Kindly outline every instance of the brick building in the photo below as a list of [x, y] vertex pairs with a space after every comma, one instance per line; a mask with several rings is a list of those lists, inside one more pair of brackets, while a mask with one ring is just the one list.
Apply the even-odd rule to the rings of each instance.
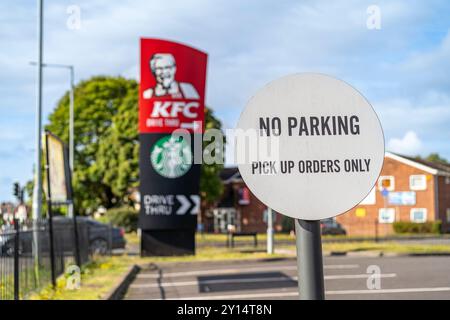
[[[236, 166], [230, 168], [226, 168], [221, 172], [220, 177], [224, 184], [224, 191], [221, 199], [216, 206], [203, 211], [201, 218], [207, 232], [212, 232], [221, 233], [226, 232], [229, 225], [235, 226], [237, 232], [266, 232], [267, 228], [265, 217], [266, 206], [254, 196], [245, 184]], [[281, 225], [282, 215], [276, 214], [274, 220], [274, 227], [276, 231], [281, 231]]]
[[[372, 236], [377, 233], [381, 236], [393, 233], [393, 222], [397, 221], [416, 222], [425, 222], [441, 220], [443, 232], [450, 232], [450, 165], [439, 164], [387, 152], [381, 174], [376, 185], [369, 194], [358, 206], [336, 218], [349, 235], [359, 235]], [[225, 168], [220, 175], [225, 189], [222, 198], [214, 208], [202, 211], [201, 218], [207, 232], [226, 232], [228, 225], [234, 225], [238, 231], [248, 231], [265, 232], [267, 227], [264, 218], [266, 206], [255, 197], [244, 183], [237, 168]], [[275, 220], [275, 230], [281, 231], [283, 216], [277, 214]]]
[[343, 225], [349, 235], [374, 235], [378, 232], [380, 236], [394, 233], [393, 222], [397, 221], [414, 222], [425, 222], [441, 220], [443, 232], [450, 232], [450, 165], [439, 164], [387, 152], [381, 174], [376, 185], [365, 199], [356, 207], [335, 219]]

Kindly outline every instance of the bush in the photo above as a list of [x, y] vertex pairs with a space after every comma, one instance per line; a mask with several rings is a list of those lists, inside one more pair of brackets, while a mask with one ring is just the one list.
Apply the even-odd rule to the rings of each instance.
[[130, 207], [126, 206], [124, 207], [109, 209], [101, 219], [102, 222], [111, 223], [116, 226], [124, 228], [125, 232], [131, 232], [137, 230], [138, 218], [138, 212]]
[[436, 221], [432, 222], [419, 223], [409, 222], [394, 222], [393, 226], [395, 233], [401, 234], [410, 233], [428, 233], [437, 234], [441, 233], [441, 221]]
[[293, 218], [285, 216], [282, 216], [281, 224], [282, 230], [282, 232], [284, 232], [288, 233], [295, 229], [294, 220]]

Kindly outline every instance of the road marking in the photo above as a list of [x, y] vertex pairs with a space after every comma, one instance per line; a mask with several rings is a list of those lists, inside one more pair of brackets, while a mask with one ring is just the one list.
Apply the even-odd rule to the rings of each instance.
[[[250, 271], [268, 271], [291, 270], [297, 270], [296, 264], [291, 266], [279, 266], [257, 267], [244, 268], [236, 269], [237, 268], [229, 269], [203, 270], [192, 271], [182, 272], [171, 272], [162, 274], [163, 277], [180, 277], [187, 276], [210, 275], [221, 275], [226, 274], [241, 273], [247, 270]], [[359, 268], [359, 265], [355, 264], [345, 264], [343, 265], [325, 265], [323, 269], [352, 269]], [[137, 275], [137, 278], [150, 278], [155, 279], [161, 276], [157, 273], [142, 273]]]
[[429, 292], [435, 292], [450, 291], [450, 287], [436, 287], [434, 288], [409, 288], [389, 289], [385, 289], [363, 290], [343, 290], [327, 291], [326, 294], [334, 295], [351, 294], [374, 294], [397, 293], [406, 293]]
[[[298, 291], [293, 292], [276, 292], [264, 293], [244, 294], [212, 296], [204, 295], [196, 296], [192, 297], [188, 297], [169, 299], [170, 300], [216, 300], [239, 299], [253, 299], [264, 298], [287, 297], [298, 296]], [[414, 293], [433, 292], [437, 292], [450, 291], [450, 287], [437, 287], [435, 288], [403, 288], [395, 289], [353, 290], [326, 291], [325, 295], [334, 295], [357, 294], [378, 294], [401, 293]], [[155, 300], [161, 300], [160, 298]]]
[[[166, 282], [159, 284], [152, 283], [138, 284], [131, 284], [129, 288], [146, 288], [169, 287], [194, 286], [200, 285], [223, 284], [229, 284], [248, 283], [269, 282], [298, 281], [298, 277], [281, 276], [283, 277], [273, 277], [245, 278], [223, 279], [192, 281], [172, 282], [168, 283]], [[374, 275], [370, 274], [357, 274], [353, 275], [336, 275], [324, 276], [325, 280], [353, 279], [365, 279]], [[382, 278], [391, 278], [397, 276], [394, 272], [389, 274], [380, 274], [379, 277]]]

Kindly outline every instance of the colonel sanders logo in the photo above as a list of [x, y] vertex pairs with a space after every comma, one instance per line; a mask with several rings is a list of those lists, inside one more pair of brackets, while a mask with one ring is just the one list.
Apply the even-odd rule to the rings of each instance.
[[156, 97], [166, 97], [168, 96], [175, 99], [177, 98], [194, 99], [200, 99], [199, 94], [192, 84], [183, 82], [178, 82], [175, 80], [176, 68], [176, 62], [174, 57], [172, 54], [164, 53], [155, 53], [150, 60], [150, 69], [156, 81], [155, 87], [147, 89], [143, 93], [143, 99], [150, 99]]

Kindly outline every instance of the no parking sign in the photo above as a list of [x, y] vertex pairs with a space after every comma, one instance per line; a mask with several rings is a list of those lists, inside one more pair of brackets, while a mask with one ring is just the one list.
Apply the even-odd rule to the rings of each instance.
[[[245, 161], [239, 161], [239, 170], [244, 180], [253, 193], [265, 204], [280, 213], [295, 218], [309, 220], [318, 220], [332, 217], [347, 211], [362, 201], [373, 188], [381, 171], [384, 158], [384, 136], [378, 117], [369, 103], [358, 91], [344, 82], [322, 74], [295, 74], [271, 82], [253, 96], [242, 113], [238, 123], [237, 157]], [[252, 145], [271, 146], [271, 150], [253, 149], [248, 144], [249, 139], [239, 139], [239, 136], [252, 137], [258, 140]]]

